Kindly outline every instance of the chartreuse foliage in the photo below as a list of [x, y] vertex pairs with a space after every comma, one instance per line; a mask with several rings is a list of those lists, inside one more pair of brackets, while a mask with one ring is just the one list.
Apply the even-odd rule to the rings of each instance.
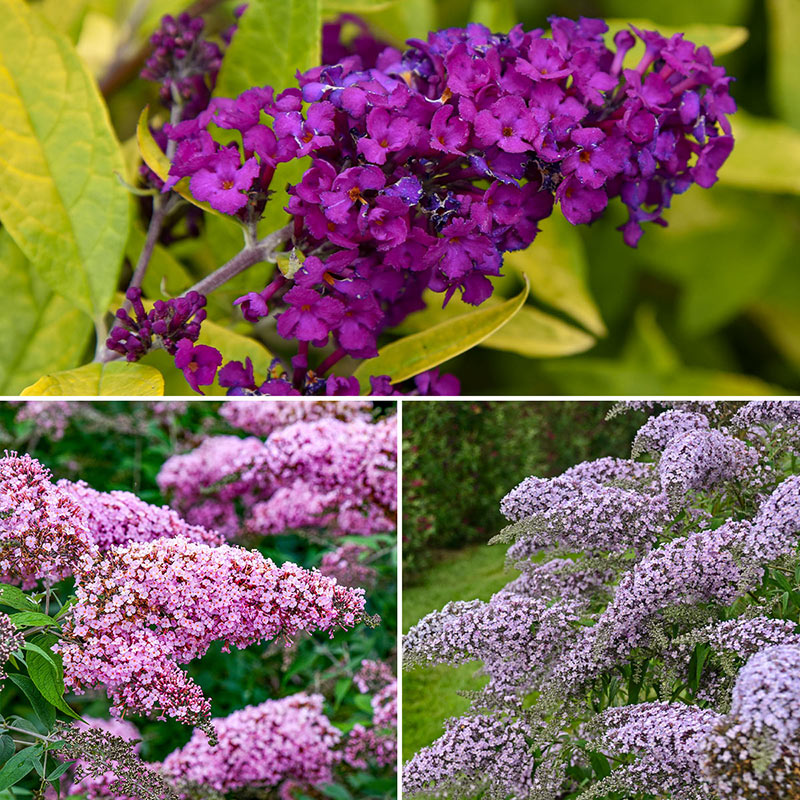
[[[431, 294], [427, 309], [413, 314], [380, 341], [380, 356], [357, 370], [363, 390], [382, 369], [395, 380], [436, 365], [459, 374], [464, 392], [516, 393], [594, 391], [606, 393], [656, 391], [767, 392], [800, 386], [800, 280], [792, 259], [800, 238], [795, 224], [800, 187], [800, 57], [795, 46], [800, 16], [792, 0], [769, 0], [762, 8], [745, 0], [681, 1], [646, 9], [632, 0], [603, 0], [591, 10], [609, 20], [609, 40], [630, 22], [707, 45], [737, 79], [731, 90], [741, 108], [732, 118], [736, 144], [712, 191], [690, 190], [666, 212], [667, 230], [651, 229], [633, 252], [623, 246], [614, 228], [624, 221], [613, 208], [589, 230], [579, 230], [554, 213], [529, 249], [508, 255], [492, 301], [475, 310], [453, 298], [446, 308]], [[144, 243], [148, 201], [132, 198], [114, 173], [136, 182], [118, 140], [125, 140], [162, 179], [170, 165], [146, 125], [166, 119], [150, 87], [134, 79], [108, 80], [118, 56], [123, 62], [151, 35], [163, 13], [178, 14], [190, 5], [183, 0], [151, 4], [142, 15], [132, 15], [129, 1], [0, 0], [0, 91], [4, 108], [0, 125], [0, 277], [7, 302], [1, 323], [0, 388], [5, 392], [69, 392], [192, 393], [171, 358], [161, 352], [147, 358], [144, 365], [86, 366], [98, 349], [91, 330], [104, 339], [110, 319]], [[377, 36], [399, 47], [407, 37], [424, 37], [429, 30], [479, 21], [501, 31], [521, 21], [526, 29], [546, 25], [546, 15], [565, 11], [554, 3], [475, 0], [471, 3], [379, 0], [253, 0], [223, 58], [215, 95], [232, 96], [252, 86], [292, 87], [295, 73], [320, 63], [322, 25], [344, 10], [362, 15]], [[177, 185], [178, 194], [204, 211], [199, 238], [186, 238], [184, 229], [157, 246], [142, 287], [149, 300], [175, 298], [237, 253], [243, 239], [236, 224], [191, 197], [186, 179]], [[252, 358], [257, 376], [274, 356], [287, 357], [285, 344], [269, 326], [245, 326], [231, 300], [265, 284], [273, 268], [262, 262], [210, 295], [201, 342], [220, 348], [228, 359]], [[263, 236], [285, 224], [286, 183], [296, 183], [307, 165], [299, 160], [279, 166], [258, 235]], [[212, 11], [207, 27], [213, 36], [231, 24], [231, 5]], [[668, 343], [668, 354], [652, 359], [654, 340]], [[638, 62], [641, 43], [627, 53], [626, 66]], [[129, 225], [130, 211], [141, 201], [135, 224]], [[108, 94], [108, 105], [98, 90], [97, 80]], [[530, 292], [518, 300], [526, 278]]]

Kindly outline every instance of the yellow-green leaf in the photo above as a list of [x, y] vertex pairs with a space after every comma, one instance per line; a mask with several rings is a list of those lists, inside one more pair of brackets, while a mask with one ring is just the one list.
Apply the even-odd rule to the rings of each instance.
[[800, 194], [800, 132], [785, 123], [770, 119], [753, 117], [740, 110], [732, 118], [735, 141], [732, 153], [719, 172], [719, 184], [767, 192]]
[[113, 173], [125, 171], [121, 151], [97, 87], [67, 38], [50, 27], [35, 11], [21, 0], [0, 0], [0, 95], [3, 99], [0, 120], [0, 220], [44, 280], [55, 290], [96, 319], [106, 307], [116, 284], [128, 231], [130, 205], [128, 194]]
[[599, 311], [587, 285], [587, 260], [584, 246], [577, 229], [559, 214], [555, 214], [544, 222], [542, 230], [527, 250], [507, 253], [503, 262], [529, 278], [531, 289], [531, 294], [546, 304], [567, 314], [597, 336], [604, 336], [607, 331]]
[[527, 299], [529, 287], [526, 279], [524, 289], [516, 296], [490, 307], [483, 306], [469, 313], [457, 316], [425, 330], [400, 339], [381, 348], [377, 357], [363, 362], [354, 373], [364, 389], [369, 386], [369, 375], [388, 375], [393, 383], [399, 382], [439, 365], [479, 344], [501, 328], [519, 312]]
[[321, 32], [321, 0], [250, 0], [238, 24], [237, 30], [224, 58], [215, 89], [215, 96], [233, 97], [251, 87], [269, 85], [278, 91], [296, 85], [295, 74], [297, 70], [303, 71], [320, 64]]
[[80, 363], [92, 332], [92, 325], [89, 317], [63, 298], [51, 291], [36, 274], [4, 228], [0, 233], [0, 285], [5, 306], [14, 312], [0, 314], [0, 341], [4, 342], [0, 350], [0, 394], [15, 395], [46, 371], [68, 369]]
[[346, 12], [355, 13], [376, 12], [385, 10], [395, 5], [399, 0], [322, 0], [322, 12]]
[[162, 375], [154, 368], [143, 364], [115, 361], [103, 364], [93, 363], [72, 370], [46, 375], [22, 391], [21, 396], [142, 396], [163, 395], [164, 383]]
[[550, 358], [571, 355], [584, 352], [594, 346], [596, 341], [593, 336], [553, 316], [533, 307], [526, 305], [499, 330], [482, 342], [480, 346], [514, 353], [533, 358]]
[[[170, 168], [170, 163], [165, 154], [157, 144], [149, 128], [148, 119], [149, 107], [145, 106], [140, 115], [137, 127], [137, 139], [140, 153], [145, 164], [163, 181], [167, 180]], [[228, 216], [222, 214], [205, 202], [195, 200], [189, 190], [189, 177], [180, 180], [173, 188], [175, 192], [194, 205], [209, 213], [221, 216]]]
[[769, 24], [769, 45], [767, 49], [770, 72], [770, 91], [772, 102], [781, 117], [796, 128], [800, 128], [800, 55], [798, 55], [798, 40], [800, 40], [800, 2], [796, 0], [768, 0], [766, 4]]

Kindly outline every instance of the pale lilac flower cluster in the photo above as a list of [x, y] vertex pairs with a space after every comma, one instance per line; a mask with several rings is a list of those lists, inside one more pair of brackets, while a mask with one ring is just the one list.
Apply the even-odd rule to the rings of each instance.
[[694, 430], [706, 430], [710, 428], [708, 417], [700, 413], [673, 409], [649, 418], [639, 430], [634, 439], [631, 450], [631, 457], [635, 458], [644, 453], [661, 453], [670, 442], [676, 437]]
[[269, 436], [274, 431], [299, 421], [312, 421], [323, 418], [335, 418], [345, 421], [357, 419], [367, 420], [371, 419], [372, 401], [364, 400], [314, 400], [313, 402], [303, 401], [247, 402], [228, 402], [223, 404], [219, 414], [233, 427], [262, 438]]
[[378, 573], [376, 569], [363, 562], [362, 557], [365, 553], [371, 552], [369, 548], [352, 543], [348, 543], [324, 554], [319, 569], [322, 574], [336, 579], [338, 583], [344, 586], [370, 588], [377, 582]]
[[24, 639], [22, 634], [6, 614], [0, 614], [0, 682], [4, 680], [6, 676], [3, 671], [4, 666], [12, 654], [22, 647]]
[[354, 768], [365, 769], [368, 765], [368, 760], [373, 760], [381, 767], [391, 767], [396, 770], [397, 758], [397, 724], [398, 718], [397, 695], [397, 681], [387, 663], [365, 660], [353, 681], [362, 693], [370, 691], [375, 692], [371, 700], [373, 714], [371, 728], [357, 723], [347, 737], [343, 754], [343, 761]]
[[567, 470], [561, 475], [555, 478], [528, 477], [503, 497], [500, 503], [500, 511], [508, 520], [517, 521], [535, 514], [543, 513], [561, 501], [578, 496], [587, 484], [595, 483], [602, 486], [611, 485], [626, 485], [644, 491], [651, 487], [656, 477], [653, 465], [609, 457], [581, 463]]
[[705, 767], [706, 775], [712, 782], [719, 797], [726, 799], [797, 797], [800, 793], [800, 648], [796, 645], [779, 645], [763, 650], [752, 657], [741, 671], [734, 687], [730, 713], [714, 731], [708, 742]]
[[652, 626], [658, 623], [664, 610], [675, 606], [711, 603], [726, 605], [734, 600], [749, 576], [738, 564], [731, 551], [742, 541], [742, 533], [749, 525], [745, 522], [729, 522], [715, 530], [677, 538], [653, 550], [622, 577], [612, 600], [592, 627], [585, 628], [580, 641], [559, 664], [557, 671], [559, 679], [569, 686], [579, 686], [592, 679], [605, 669], [626, 658], [633, 649], [648, 643]]
[[182, 537], [188, 540], [214, 546], [224, 543], [224, 537], [217, 532], [187, 523], [172, 509], [167, 506], [155, 506], [145, 502], [132, 493], [123, 491], [101, 492], [91, 488], [83, 481], [74, 483], [62, 479], [56, 486], [74, 500], [85, 512], [91, 538], [100, 551], [106, 551], [116, 545], [122, 545], [132, 542], [145, 542], [160, 538]]
[[534, 760], [526, 738], [526, 728], [520, 720], [486, 715], [476, 715], [447, 719], [445, 733], [431, 745], [423, 748], [403, 768], [403, 795], [424, 794], [436, 797], [459, 796], [464, 797], [475, 796], [482, 790], [489, 788], [493, 797], [509, 797], [518, 800], [528, 797], [531, 789]]
[[[494, 541], [513, 542], [508, 552], [523, 572], [489, 601], [460, 601], [426, 616], [404, 638], [405, 665], [480, 662], [491, 681], [486, 689], [468, 694], [472, 702], [466, 716], [449, 722], [443, 736], [406, 765], [405, 792], [464, 797], [486, 790], [489, 796], [539, 798], [574, 795], [583, 800], [642, 793], [682, 800], [740, 800], [800, 797], [800, 636], [796, 618], [771, 618], [794, 599], [790, 591], [775, 597], [775, 575], [795, 573], [800, 537], [800, 475], [787, 475], [795, 461], [777, 455], [797, 414], [794, 404], [663, 403], [669, 410], [654, 416], [640, 429], [633, 450], [655, 454], [655, 463], [606, 459], [580, 464], [554, 479], [527, 478], [503, 499], [500, 510], [513, 522]], [[596, 777], [581, 789], [567, 769], [584, 745], [619, 760], [606, 778]], [[515, 749], [498, 738], [516, 723], [526, 730], [512, 768], [504, 759]], [[628, 497], [636, 498], [637, 513], [625, 518]], [[494, 757], [507, 767], [495, 773]], [[508, 779], [512, 772], [525, 788]]]
[[[635, 762], [614, 771], [608, 781], [609, 787], [673, 797], [677, 800], [693, 797], [713, 797], [702, 779], [702, 767], [706, 742], [714, 727], [722, 718], [717, 712], [680, 703], [651, 702], [607, 709], [594, 723], [604, 731], [599, 743], [611, 755], [634, 753], [640, 757]], [[692, 794], [690, 789], [696, 789], [698, 794]]]
[[19, 584], [24, 588], [33, 588], [39, 580], [53, 582], [85, 569], [91, 564], [95, 552], [85, 513], [70, 495], [52, 483], [50, 472], [28, 454], [20, 456], [14, 452], [7, 452], [0, 460], [0, 581]]
[[256, 706], [249, 706], [225, 717], [211, 720], [218, 743], [214, 747], [202, 732], [197, 729], [186, 745], [167, 756], [163, 763], [163, 771], [176, 783], [187, 781], [225, 793], [244, 789], [263, 790], [276, 787], [285, 781], [292, 781], [306, 787], [332, 782], [332, 769], [341, 757], [336, 749], [341, 739], [341, 732], [333, 726], [323, 712], [323, 699], [321, 695], [300, 693], [282, 699], [268, 700]]
[[64, 623], [64, 640], [60, 645], [67, 684], [77, 693], [104, 686], [113, 702], [112, 713], [119, 714], [126, 709], [203, 726], [210, 716], [210, 704], [194, 681], [179, 666], [203, 655], [214, 640], [223, 642], [223, 649], [240, 648], [280, 636], [289, 639], [301, 631], [350, 628], [364, 618], [364, 590], [341, 587], [334, 580], [287, 562], [280, 567], [256, 552], [229, 546], [210, 547], [178, 537], [114, 548], [83, 575], [76, 587], [77, 601]]
[[547, 679], [556, 661], [563, 656], [576, 636], [573, 626], [579, 618], [579, 604], [573, 601], [564, 601], [551, 605], [542, 598], [519, 595], [506, 591], [495, 594], [488, 603], [479, 600], [451, 602], [422, 618], [403, 638], [403, 662], [406, 667], [439, 664], [456, 665], [479, 659], [483, 664], [482, 671], [490, 677], [488, 692], [505, 695], [531, 689]]
[[685, 503], [688, 492], [711, 489], [724, 482], [743, 480], [760, 459], [758, 451], [740, 440], [714, 429], [695, 429], [671, 439], [664, 448], [658, 467], [659, 477], [664, 489], [675, 502]]
[[68, 401], [55, 401], [21, 401], [19, 410], [15, 416], [15, 422], [19, 423], [30, 421], [34, 423], [37, 433], [41, 436], [46, 436], [53, 441], [58, 441], [62, 439], [69, 424], [70, 419], [76, 409], [75, 404]]

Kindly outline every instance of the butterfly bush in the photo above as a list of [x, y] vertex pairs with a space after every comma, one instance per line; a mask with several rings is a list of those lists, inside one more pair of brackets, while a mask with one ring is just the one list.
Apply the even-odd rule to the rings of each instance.
[[[208, 438], [192, 452], [170, 457], [159, 472], [157, 484], [187, 521], [234, 537], [243, 531], [252, 536], [274, 535], [287, 530], [311, 527], [356, 534], [394, 531], [396, 510], [396, 418], [392, 416], [368, 422], [360, 406], [353, 408], [353, 418], [341, 419], [331, 416], [288, 422], [299, 414], [294, 410], [270, 412], [264, 416], [247, 416], [247, 425], [274, 426], [280, 414], [287, 424], [272, 429], [265, 441], [254, 437], [217, 436]], [[244, 419], [238, 411], [236, 419]]]
[[471, 703], [465, 715], [446, 721], [443, 736], [414, 755], [404, 768], [404, 790], [409, 796], [547, 798], [598, 798], [639, 794], [678, 799], [800, 798], [800, 630], [796, 586], [800, 576], [800, 476], [796, 475], [795, 441], [787, 433], [800, 425], [800, 405], [793, 402], [632, 401], [612, 411], [648, 415], [632, 443], [633, 459], [601, 459], [580, 464], [553, 478], [527, 477], [500, 502], [510, 525], [493, 541], [509, 545], [510, 561], [522, 572], [489, 600], [458, 601], [423, 617], [403, 639], [403, 663], [408, 668], [476, 661], [489, 680], [480, 690], [465, 693]]
[[[265, 258], [281, 264], [264, 286], [256, 285], [234, 302], [248, 322], [274, 318], [278, 335], [292, 344], [291, 371], [274, 364], [262, 382], [249, 362], [228, 361], [219, 371], [219, 384], [238, 394], [359, 394], [358, 379], [327, 374], [342, 358], [369, 359], [377, 356], [379, 334], [426, 306], [425, 290], [441, 294], [445, 304], [458, 292], [466, 303], [480, 305], [491, 296], [506, 253], [527, 248], [556, 206], [572, 225], [592, 223], [615, 197], [627, 208], [628, 220], [621, 228], [625, 244], [636, 247], [645, 222], [666, 225], [663, 215], [674, 197], [694, 184], [710, 188], [734, 145], [728, 116], [736, 110], [724, 68], [715, 64], [708, 48], [632, 26], [611, 36], [603, 19], [551, 17], [548, 34], [542, 28], [495, 33], [480, 24], [431, 32], [425, 40], [410, 40], [404, 51], [382, 46], [362, 28], [355, 47], [342, 46], [335, 23], [324, 35], [323, 64], [297, 76], [297, 87], [251, 87], [236, 98], [209, 97], [222, 53], [200, 44], [201, 23], [167, 18], [145, 76], [162, 82], [162, 96], [174, 105], [192, 80], [201, 82], [194, 106], [165, 126], [158, 136], [171, 161], [163, 192], [183, 181], [195, 199], [241, 221], [253, 241], [281, 164], [310, 159], [301, 179], [289, 187], [288, 225], [243, 252], [242, 269]], [[154, 345], [167, 348], [195, 390], [213, 381], [225, 356], [207, 345], [195, 345], [206, 298], [194, 290], [146, 312], [134, 286], [135, 320], [122, 308], [107, 346], [134, 361]], [[456, 379], [433, 372], [417, 376], [417, 394], [458, 393]], [[372, 393], [395, 394], [388, 375], [372, 375]], [[645, 45], [638, 64], [625, 59], [638, 41]], [[200, 283], [203, 291], [213, 291], [222, 277]], [[317, 359], [312, 350], [333, 347]]]
[[20, 584], [24, 589], [33, 588], [40, 581], [52, 583], [88, 567], [96, 554], [85, 511], [67, 492], [53, 483], [51, 473], [28, 454], [21, 455], [6, 451], [4, 457], [0, 459], [0, 582]]
[[256, 551], [225, 545], [213, 547], [176, 537], [114, 548], [93, 564], [76, 587], [76, 602], [64, 624], [64, 641], [59, 645], [67, 683], [77, 693], [104, 686], [112, 701], [112, 715], [127, 709], [162, 719], [169, 717], [208, 729], [210, 703], [198, 685], [179, 666], [204, 655], [212, 643], [220, 640], [225, 651], [280, 637], [289, 640], [300, 632], [352, 627], [364, 618], [364, 590], [343, 587], [316, 571], [308, 571], [287, 562], [279, 567]]
[[219, 414], [233, 427], [262, 438], [268, 437], [273, 431], [296, 422], [316, 420], [322, 418], [336, 418], [346, 421], [357, 419], [370, 420], [372, 405], [371, 401], [365, 400], [343, 401], [317, 400], [313, 402], [298, 402], [276, 401], [268, 403], [260, 402], [244, 402], [224, 403]]

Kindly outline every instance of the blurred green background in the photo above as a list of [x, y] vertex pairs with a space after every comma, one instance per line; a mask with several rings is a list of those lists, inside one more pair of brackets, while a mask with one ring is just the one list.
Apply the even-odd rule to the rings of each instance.
[[[794, 254], [800, 241], [800, 3], [796, 0], [675, 0], [669, 3], [610, 0], [320, 0], [323, 21], [335, 19], [342, 10], [363, 15], [378, 36], [399, 46], [406, 37], [424, 37], [429, 30], [478, 20], [503, 31], [520, 21], [527, 28], [546, 26], [549, 14], [603, 16], [618, 26], [630, 19], [669, 33], [680, 30], [695, 42], [710, 45], [735, 81], [731, 89], [741, 109], [733, 118], [736, 147], [711, 191], [693, 187], [665, 213], [670, 227], [649, 226], [637, 249], [627, 248], [616, 228], [624, 219], [619, 203], [614, 201], [603, 219], [589, 227], [572, 228], [558, 213], [543, 223], [543, 231], [528, 251], [506, 259], [505, 278], [497, 280], [497, 297], [511, 297], [521, 288], [523, 274], [531, 280], [531, 297], [518, 316], [484, 343], [443, 365], [460, 377], [464, 394], [768, 394], [800, 390], [800, 274]], [[205, 13], [208, 33], [214, 38], [231, 25], [238, 0], [161, 0], [30, 0], [60, 31], [66, 31], [98, 80], [127, 161], [127, 180], [136, 182], [138, 156], [134, 133], [141, 109], [149, 103], [151, 118], [164, 118], [155, 87], [137, 77], [147, 52], [146, 42], [162, 14], [186, 10]], [[200, 238], [186, 237], [187, 226], [180, 220], [157, 249], [144, 288], [151, 299], [177, 293], [233, 256], [242, 247], [239, 226], [217, 216], [206, 217]], [[262, 345], [281, 356], [287, 348], [270, 324], [259, 326], [255, 343], [231, 300], [264, 282], [271, 267], [262, 263], [210, 296], [208, 317], [224, 329], [212, 332], [233, 359], [252, 354], [258, 372], [270, 361]], [[68, 369], [91, 359], [94, 349], [92, 323], [78, 315], [69, 325], [58, 353], [48, 347], [0, 360], [0, 389], [12, 395], [53, 369]], [[150, 199], [132, 198], [137, 214], [132, 226], [119, 288], [123, 290], [142, 244]], [[383, 338], [383, 344], [463, 310], [455, 300], [443, 315], [437, 303]], [[191, 391], [169, 360], [158, 353], [144, 360], [164, 373], [167, 394]], [[38, 295], [32, 290], [31, 308], [8, 321], [10, 337], [27, 335], [25, 325], [41, 325]], [[7, 238], [0, 236], [0, 280], [20, 275], [20, 255]], [[264, 225], [275, 228], [281, 221], [282, 192], [278, 192]], [[271, 0], [251, 0], [261, 15], [277, 13]]]
[[[394, 535], [378, 534], [357, 539], [373, 550], [378, 583], [367, 591], [367, 613], [380, 615], [382, 623], [373, 629], [361, 624], [350, 631], [337, 631], [333, 639], [323, 635], [300, 635], [289, 649], [280, 640], [225, 653], [215, 644], [206, 655], [185, 667], [211, 700], [213, 716], [225, 716], [238, 709], [301, 691], [318, 692], [325, 696], [325, 713], [340, 730], [347, 732], [356, 724], [371, 725], [370, 696], [361, 694], [351, 681], [363, 658], [395, 662], [397, 629], [396, 552]], [[84, 480], [97, 490], [130, 490], [149, 503], [165, 504], [155, 480], [162, 463], [173, 453], [189, 451], [208, 435], [249, 435], [231, 427], [218, 413], [220, 402], [190, 402], [58, 401], [58, 406], [71, 406], [71, 414], [61, 435], [45, 428], [41, 414], [34, 420], [18, 420], [23, 403], [0, 402], [0, 448], [28, 452], [51, 470], [55, 479]], [[277, 563], [291, 561], [307, 568], [318, 567], [324, 553], [337, 547], [341, 540], [286, 534], [246, 542]], [[189, 739], [193, 729], [173, 721], [157, 722], [134, 716], [130, 718], [143, 734], [142, 757], [149, 761], [160, 760]], [[347, 774], [347, 783], [331, 788], [337, 799], [395, 796], [395, 776], [374, 766]], [[83, 715], [107, 717], [109, 703], [104, 693], [96, 692], [77, 697], [68, 696], [69, 703]], [[0, 714], [32, 714], [29, 704], [12, 683], [6, 682], [0, 695]], [[393, 412], [393, 403], [376, 404], [375, 416]], [[46, 416], [55, 420], [59, 413], [52, 411]], [[67, 589], [70, 581], [57, 586]]]

